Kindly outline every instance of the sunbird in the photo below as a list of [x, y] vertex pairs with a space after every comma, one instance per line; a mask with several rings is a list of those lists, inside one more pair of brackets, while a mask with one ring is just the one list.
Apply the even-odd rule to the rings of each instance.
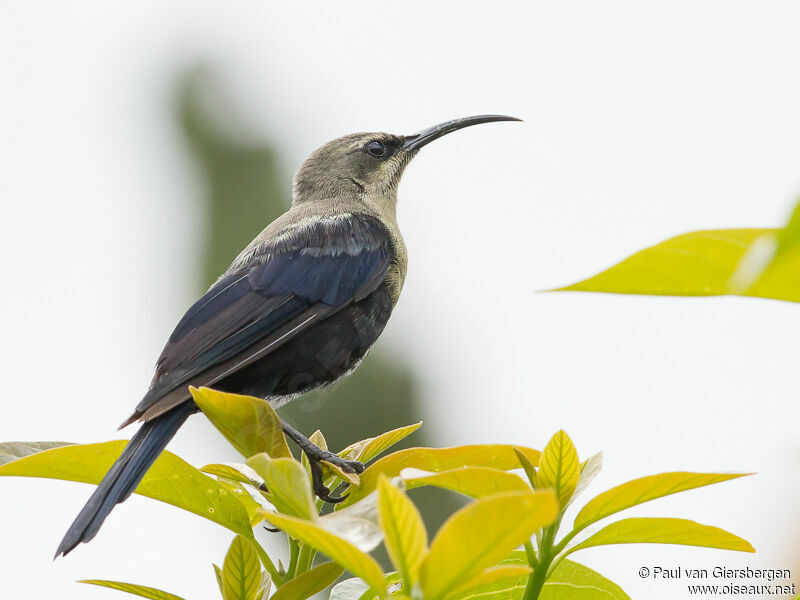
[[[139, 420], [142, 424], [77, 516], [58, 547], [56, 558], [93, 538], [115, 505], [127, 499], [173, 436], [190, 415], [199, 411], [189, 392], [189, 387], [210, 387], [222, 391], [261, 397], [277, 409], [302, 393], [332, 384], [355, 369], [381, 334], [400, 296], [407, 270], [407, 251], [396, 220], [397, 188], [405, 168], [423, 146], [456, 130], [483, 123], [521, 120], [503, 115], [480, 115], [448, 121], [408, 136], [381, 133], [357, 133], [338, 138], [318, 148], [304, 161], [293, 179], [292, 206], [259, 234], [200, 299], [191, 306], [175, 328], [156, 363], [155, 374], [145, 396], [121, 428]], [[310, 459], [314, 494], [328, 502], [340, 502], [322, 482], [320, 460], [333, 463], [347, 472], [363, 472], [364, 466], [321, 449], [298, 431], [283, 422], [284, 431]]]

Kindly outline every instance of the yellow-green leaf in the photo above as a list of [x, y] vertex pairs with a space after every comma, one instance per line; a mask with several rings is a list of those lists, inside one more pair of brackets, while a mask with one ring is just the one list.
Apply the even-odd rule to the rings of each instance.
[[[213, 521], [235, 532], [247, 535], [252, 535], [250, 517], [245, 507], [227, 487], [207, 476], [172, 453], [164, 451], [155, 462], [136, 489], [136, 493], [168, 503]], [[127, 442], [123, 440], [96, 444], [74, 445], [55, 448], [27, 456], [0, 466], [0, 476], [19, 476], [47, 478], [98, 484], [122, 452]]]
[[[316, 430], [309, 438], [309, 442], [310, 441], [319, 448], [323, 450], [328, 450], [327, 442], [324, 436], [320, 430]], [[300, 461], [302, 465], [309, 473], [311, 472], [308, 457], [305, 453], [301, 453]]]
[[487, 444], [485, 445], [473, 445], [444, 448], [413, 448], [397, 451], [376, 461], [360, 475], [360, 487], [350, 487], [348, 499], [338, 507], [351, 504], [375, 490], [379, 475], [383, 474], [390, 478], [399, 475], [404, 468], [415, 468], [426, 471], [436, 472], [469, 466], [481, 466], [504, 470], [519, 469], [520, 464], [514, 449], [524, 453], [533, 465], [538, 465], [540, 454], [537, 450], [525, 447], [501, 444]]
[[220, 594], [224, 594], [224, 587], [222, 574], [222, 570], [217, 564], [212, 564], [215, 574], [216, 581], [217, 581]]
[[381, 596], [385, 593], [383, 575], [378, 564], [374, 559], [345, 540], [327, 531], [315, 522], [308, 521], [289, 516], [268, 512], [264, 512], [264, 518], [274, 526], [280, 528], [292, 537], [318, 550], [367, 583]]
[[263, 481], [253, 469], [247, 465], [243, 464], [229, 463], [214, 463], [205, 466], [200, 469], [202, 472], [238, 482], [248, 484], [258, 488]]
[[[573, 561], [563, 560], [550, 573], [539, 597], [540, 600], [630, 600], [623, 590], [617, 585], [591, 569]], [[521, 600], [528, 580], [527, 573], [512, 577], [471, 589], [447, 600], [471, 600]], [[508, 560], [504, 560], [501, 564], [523, 565], [527, 563], [524, 552], [514, 552]]]
[[630, 600], [629, 596], [616, 584], [584, 565], [568, 560], [562, 560], [549, 575], [538, 600]]
[[242, 455], [247, 458], [263, 452], [274, 458], [292, 457], [284, 436], [280, 419], [267, 401], [259, 398], [221, 392], [208, 388], [190, 388], [194, 400], [213, 424]]
[[333, 463], [324, 460], [320, 461], [323, 467], [323, 473], [326, 475], [333, 475], [337, 478], [352, 485], [358, 486], [360, 483], [360, 476], [356, 473], [345, 472], [341, 467]]
[[365, 463], [382, 453], [389, 448], [398, 443], [421, 427], [422, 421], [418, 423], [398, 428], [384, 433], [378, 436], [366, 439], [351, 445], [340, 452], [339, 455], [350, 460], [357, 460]]
[[[235, 495], [247, 512], [250, 518], [251, 526], [254, 527], [263, 520], [261, 513], [264, 508], [269, 508], [266, 501], [262, 501], [262, 499], [257, 499], [256, 492], [247, 488], [246, 485], [238, 481], [232, 480], [222, 477], [217, 477], [218, 482], [225, 487]], [[247, 537], [251, 537], [248, 533]]]
[[546, 487], [554, 488], [560, 507], [565, 507], [575, 490], [580, 474], [581, 468], [577, 452], [571, 440], [564, 431], [560, 430], [550, 440], [541, 455], [537, 477], [537, 488]]
[[516, 474], [487, 467], [462, 467], [460, 468], [435, 473], [412, 468], [405, 469], [399, 474], [409, 489], [430, 485], [451, 490], [471, 497], [476, 498], [508, 491], [526, 491], [531, 488]]
[[[420, 584], [426, 600], [438, 600], [446, 596], [450, 590], [504, 559], [512, 550], [526, 541], [538, 530], [554, 521], [558, 512], [557, 502], [551, 490], [537, 492], [527, 491], [502, 493], [476, 500], [455, 513], [444, 523], [432, 542], [429, 553], [423, 561], [420, 570]], [[516, 463], [516, 456], [509, 450]]]
[[519, 460], [521, 468], [522, 467], [531, 486], [534, 486], [536, 481], [536, 470], [535, 466], [521, 450], [515, 447], [514, 450]]
[[378, 597], [377, 594], [374, 594], [368, 584], [359, 578], [348, 578], [336, 584], [331, 591], [329, 600], [373, 600]]
[[325, 589], [334, 582], [343, 573], [343, 568], [339, 565], [333, 562], [326, 562], [298, 576], [282, 585], [271, 598], [271, 600], [304, 600]]
[[[351, 578], [342, 581], [336, 584], [331, 591], [329, 600], [376, 600], [378, 597], [366, 583], [361, 578]], [[395, 572], [386, 574], [384, 578], [384, 585], [388, 590], [388, 595], [394, 600], [403, 600], [404, 596], [399, 595], [397, 592], [401, 586], [401, 579], [399, 574]]]
[[734, 473], [730, 474], [713, 473], [670, 472], [636, 479], [617, 486], [597, 496], [587, 503], [575, 518], [574, 527], [579, 530], [605, 517], [636, 505], [661, 497], [741, 477], [748, 474]]
[[309, 479], [305, 470], [300, 463], [291, 458], [272, 458], [264, 452], [247, 459], [248, 465], [254, 469], [263, 479], [268, 490], [265, 495], [268, 499], [280, 512], [305, 519], [310, 519], [316, 515], [316, 509]]
[[324, 450], [328, 450], [327, 442], [323, 434], [320, 430], [316, 430], [309, 438], [310, 441], [319, 448]]
[[258, 591], [256, 596], [256, 600], [269, 600], [272, 583], [271, 579], [268, 573], [265, 571], [261, 573], [261, 578]]
[[581, 464], [581, 470], [575, 490], [567, 504], [568, 505], [576, 499], [589, 485], [599, 473], [602, 468], [603, 460], [602, 451], [592, 456]]
[[140, 585], [106, 580], [81, 580], [79, 583], [91, 584], [121, 591], [151, 600], [184, 600], [180, 597], [175, 595], [158, 589]]
[[800, 245], [800, 201], [795, 206], [785, 227], [779, 231], [778, 236], [779, 246], [777, 259], [782, 252], [788, 252]]
[[357, 503], [344, 509], [329, 513], [316, 520], [316, 524], [330, 533], [344, 539], [363, 552], [371, 552], [383, 541], [383, 532], [379, 523], [378, 493], [374, 492]]
[[[427, 533], [421, 516], [416, 507], [406, 495], [390, 483], [386, 477], [382, 476], [379, 481], [378, 496], [379, 519], [384, 535], [384, 543], [392, 563], [410, 587], [418, 580], [419, 567], [427, 552]], [[408, 587], [407, 592], [412, 588]]]
[[249, 540], [239, 535], [232, 542], [224, 561], [222, 570], [223, 592], [223, 600], [256, 600], [260, 588], [261, 578], [260, 564], [257, 553]]
[[734, 293], [741, 295], [800, 302], [800, 260], [780, 260], [769, 267], [749, 289], [741, 290], [729, 283], [745, 253], [761, 236], [777, 234], [775, 229], [728, 229], [698, 231], [677, 236], [638, 252], [607, 270], [587, 279], [554, 291], [580, 291], [634, 294], [692, 296], [710, 296]]
[[0, 443], [0, 465], [2, 465], [36, 453], [55, 448], [72, 445], [72, 443], [66, 442], [41, 442], [10, 442]]
[[516, 587], [521, 581], [523, 584], [523, 589], [528, 576], [532, 572], [531, 568], [525, 565], [518, 566], [499, 566], [491, 567], [483, 571], [462, 585], [458, 585], [444, 597], [448, 600], [454, 600], [471, 597], [490, 586], [496, 587], [500, 584], [506, 589]]
[[720, 528], [700, 524], [690, 520], [669, 518], [628, 518], [608, 525], [581, 543], [569, 549], [567, 554], [589, 547], [613, 544], [648, 543], [672, 544], [705, 547], [750, 552], [755, 552], [754, 548], [745, 540]]
[[775, 278], [775, 272], [781, 273], [781, 266], [790, 268], [800, 266], [800, 202], [795, 207], [786, 226], [782, 229], [776, 230], [771, 230], [755, 239], [740, 260], [736, 270], [732, 275], [729, 282], [729, 287], [733, 293], [745, 294], [764, 278]]

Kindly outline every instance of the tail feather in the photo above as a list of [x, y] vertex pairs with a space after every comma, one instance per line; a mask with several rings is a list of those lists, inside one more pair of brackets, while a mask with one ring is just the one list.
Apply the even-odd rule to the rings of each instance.
[[116, 505], [127, 499], [135, 489], [147, 471], [188, 417], [197, 409], [191, 402], [187, 402], [144, 424], [131, 439], [121, 455], [107, 473], [70, 527], [60, 544], [55, 556], [66, 555], [80, 543], [89, 541], [94, 537], [104, 521]]

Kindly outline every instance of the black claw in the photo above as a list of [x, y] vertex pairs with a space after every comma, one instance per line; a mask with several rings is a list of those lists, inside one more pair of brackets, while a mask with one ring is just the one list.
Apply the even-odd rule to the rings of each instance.
[[272, 528], [265, 526], [263, 526], [264, 529], [272, 533], [277, 533], [281, 531], [279, 528]]
[[329, 488], [323, 484], [321, 461], [330, 463], [338, 467], [347, 473], [362, 473], [366, 467], [360, 462], [343, 459], [337, 455], [322, 449], [315, 445], [298, 431], [283, 422], [284, 432], [297, 443], [303, 453], [307, 456], [311, 470], [313, 488], [315, 495], [324, 501], [335, 505], [345, 500], [348, 495], [338, 496], [332, 496]]
[[333, 504], [337, 504], [345, 500], [346, 496], [337, 497], [331, 495], [331, 490], [322, 483], [322, 470], [318, 460], [309, 457], [309, 462], [311, 469], [313, 489], [316, 496], [326, 502]]
[[366, 468], [364, 464], [358, 461], [346, 461], [348, 465], [352, 468], [355, 473], [362, 473]]
[[[318, 497], [328, 503], [333, 504], [338, 504], [342, 502], [347, 498], [348, 494], [345, 494], [341, 496], [332, 496], [329, 491], [324, 494], [317, 493]], [[323, 488], [326, 490], [329, 488]]]
[[337, 455], [321, 450], [321, 455], [318, 459], [330, 463], [340, 468], [347, 473], [362, 473], [366, 468], [364, 464], [358, 461], [345, 460]]

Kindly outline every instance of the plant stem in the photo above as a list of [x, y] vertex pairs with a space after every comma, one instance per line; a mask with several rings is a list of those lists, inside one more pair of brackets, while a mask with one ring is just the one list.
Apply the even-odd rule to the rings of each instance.
[[524, 545], [529, 566], [533, 569], [537, 568], [538, 563], [538, 559], [536, 553], [529, 539]]
[[290, 557], [290, 561], [289, 566], [287, 572], [287, 579], [291, 579], [295, 577], [297, 567], [298, 557], [300, 551], [300, 547], [297, 541], [290, 537], [289, 536]]
[[529, 578], [521, 600], [537, 600], [545, 583], [546, 577], [550, 563], [554, 555], [552, 551], [553, 542], [559, 525], [555, 523], [545, 529], [540, 541], [538, 554], [533, 553], [533, 549], [530, 542], [526, 543], [525, 547], [529, 563], [533, 571]]
[[316, 552], [308, 545], [301, 545], [299, 556], [297, 562], [296, 574], [299, 575], [309, 570]]
[[278, 587], [284, 583], [285, 577], [281, 575], [268, 555], [262, 546], [253, 538], [251, 540], [263, 565], [269, 574], [276, 587]]

